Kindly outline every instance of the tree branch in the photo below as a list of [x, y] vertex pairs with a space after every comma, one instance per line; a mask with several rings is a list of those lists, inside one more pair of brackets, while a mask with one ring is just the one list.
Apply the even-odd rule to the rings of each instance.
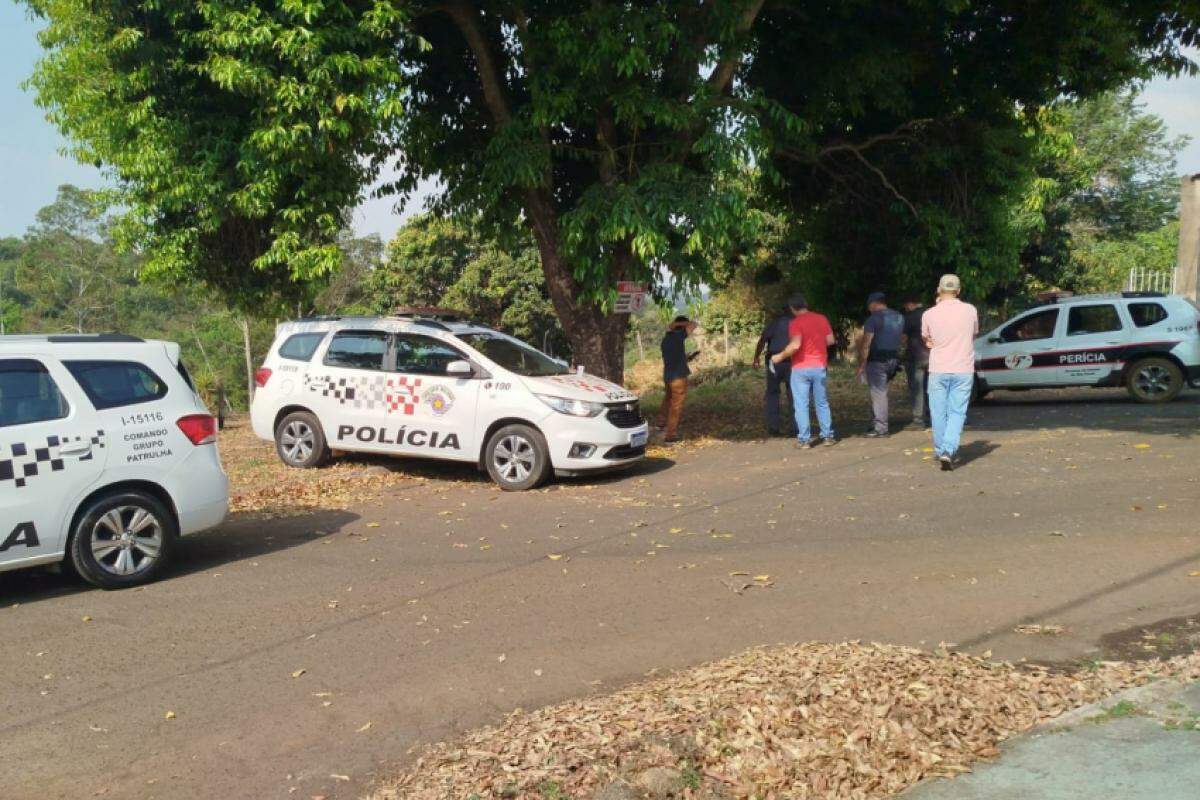
[[471, 4], [462, 0], [452, 0], [444, 4], [443, 8], [459, 28], [474, 56], [486, 104], [498, 125], [502, 125], [512, 121], [512, 113], [502, 80], [493, 54], [488, 42], [479, 24], [478, 10]]
[[[708, 80], [709, 87], [714, 94], [723, 94], [728, 88], [735, 72], [741, 63], [741, 53], [732, 53], [719, 62]], [[764, 4], [764, 0], [751, 0], [744, 10], [736, 28], [737, 36], [745, 35], [750, 29], [761, 10]]]

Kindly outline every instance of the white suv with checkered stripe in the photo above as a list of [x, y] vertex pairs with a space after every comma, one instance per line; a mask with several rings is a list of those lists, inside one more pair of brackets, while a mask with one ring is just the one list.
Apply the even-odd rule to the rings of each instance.
[[103, 588], [123, 588], [144, 583], [160, 575], [172, 556], [177, 537], [217, 525], [228, 508], [228, 484], [216, 452], [216, 425], [191, 384], [177, 344], [116, 334], [0, 337], [0, 571], [65, 562], [87, 581]]
[[534, 488], [551, 474], [577, 474], [623, 466], [644, 458], [648, 429], [634, 394], [613, 383], [578, 372], [517, 339], [443, 309], [423, 309], [388, 317], [324, 317], [279, 324], [273, 345], [255, 377], [257, 387], [251, 407], [252, 426], [257, 436], [274, 442], [280, 459], [289, 466], [305, 468], [321, 465], [337, 451], [381, 453], [477, 463], [505, 491]]

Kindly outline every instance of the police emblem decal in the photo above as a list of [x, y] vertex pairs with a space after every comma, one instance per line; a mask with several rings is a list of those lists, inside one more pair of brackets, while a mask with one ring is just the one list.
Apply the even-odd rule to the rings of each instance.
[[454, 395], [450, 389], [443, 385], [434, 385], [427, 390], [424, 395], [426, 401], [432, 413], [436, 416], [441, 416], [447, 413], [453, 406], [455, 399]]
[[1033, 362], [1033, 356], [1026, 353], [1011, 353], [1005, 356], [1004, 361], [1005, 366], [1009, 369], [1016, 370], [1029, 368]]

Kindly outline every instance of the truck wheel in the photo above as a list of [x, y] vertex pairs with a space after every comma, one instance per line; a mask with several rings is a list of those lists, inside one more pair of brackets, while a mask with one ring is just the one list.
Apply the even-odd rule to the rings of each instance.
[[1174, 400], [1183, 389], [1184, 383], [1182, 370], [1171, 360], [1159, 357], [1153, 357], [1140, 360], [1129, 366], [1126, 377], [1126, 387], [1129, 393], [1136, 401], [1144, 403], [1165, 403]]
[[543, 437], [537, 430], [527, 425], [515, 424], [502, 427], [493, 433], [486, 445], [484, 456], [485, 465], [492, 480], [506, 491], [520, 491], [534, 488], [543, 482], [549, 474], [551, 465], [547, 446]]
[[298, 411], [287, 415], [279, 422], [275, 432], [276, 450], [282, 462], [291, 467], [308, 468], [320, 466], [329, 460], [331, 452], [327, 444], [321, 427], [315, 416], [305, 411]]
[[177, 536], [177, 527], [173, 516], [157, 498], [143, 492], [131, 491], [101, 497], [84, 509], [72, 531], [69, 552], [70, 566], [88, 582], [105, 590], [133, 587], [154, 580], [169, 562]]

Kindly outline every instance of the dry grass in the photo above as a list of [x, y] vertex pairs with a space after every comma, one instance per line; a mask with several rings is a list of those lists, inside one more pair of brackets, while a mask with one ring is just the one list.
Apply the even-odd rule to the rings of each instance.
[[924, 778], [967, 772], [974, 761], [996, 755], [998, 744], [1010, 736], [1120, 689], [1166, 676], [1200, 679], [1200, 655], [1136, 664], [1102, 664], [1097, 669], [1068, 674], [992, 662], [958, 653], [930, 654], [903, 647], [846, 643], [764, 648], [632, 686], [613, 694], [572, 701], [530, 712], [515, 711], [504, 722], [425, 749], [411, 768], [370, 796], [373, 800], [530, 799], [583, 800], [606, 790], [606, 797], [664, 797], [650, 785], [665, 780], [676, 798], [874, 798], [890, 796]]
[[416, 480], [425, 480], [413, 468], [417, 463], [394, 458], [350, 456], [337, 459], [330, 465], [317, 469], [296, 469], [285, 466], [276, 455], [273, 444], [255, 437], [246, 418], [229, 420], [220, 435], [219, 444], [222, 462], [230, 480], [230, 510], [267, 516], [288, 516], [320, 510], [342, 509], [377, 496], [386, 489]]
[[[764, 383], [763, 370], [743, 361], [726, 365], [718, 360], [708, 361], [701, 359], [693, 368], [680, 433], [693, 444], [709, 440], [740, 440], [760, 438], [764, 435], [763, 407]], [[839, 434], [858, 433], [866, 428], [871, 416], [867, 387], [856, 381], [853, 368], [845, 365], [835, 365], [830, 368], [828, 390], [835, 426]], [[626, 369], [626, 385], [641, 396], [644, 414], [652, 420], [662, 402], [662, 361], [648, 358]], [[890, 394], [892, 409], [901, 409], [901, 418], [909, 406], [906, 385], [901, 374], [892, 382]]]

